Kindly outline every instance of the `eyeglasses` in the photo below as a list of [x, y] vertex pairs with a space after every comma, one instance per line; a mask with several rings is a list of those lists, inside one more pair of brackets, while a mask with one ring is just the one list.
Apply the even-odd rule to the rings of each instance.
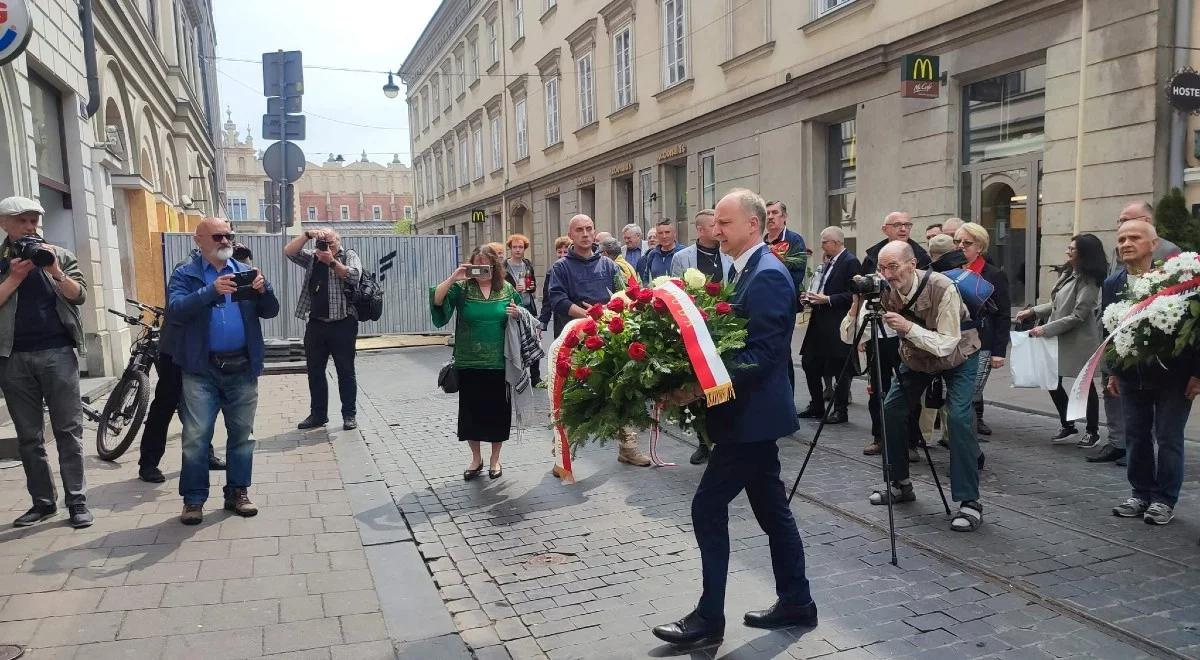
[[913, 222], [899, 222], [895, 223], [891, 223], [884, 226], [896, 228], [898, 229], [905, 228], [911, 229], [913, 226]]
[[905, 264], [899, 262], [886, 265], [879, 265], [879, 272], [898, 272], [900, 268]]
[[227, 233], [212, 234], [211, 237], [215, 243], [220, 243], [226, 241], [232, 243], [235, 238], [235, 234], [231, 232]]
[[962, 247], [967, 247], [974, 246], [975, 242], [970, 240], [962, 239], [954, 239], [953, 242], [954, 245]]
[[1149, 220], [1151, 216], [1143, 215], [1138, 216], [1130, 217], [1118, 217], [1118, 224], [1121, 224], [1127, 221], [1140, 220]]

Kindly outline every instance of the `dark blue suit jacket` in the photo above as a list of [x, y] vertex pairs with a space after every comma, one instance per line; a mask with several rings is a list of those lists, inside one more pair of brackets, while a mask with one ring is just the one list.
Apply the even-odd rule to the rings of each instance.
[[[861, 267], [856, 256], [847, 249], [838, 257], [829, 274], [825, 277], [824, 292], [830, 298], [829, 305], [813, 305], [809, 322], [801, 352], [812, 350], [843, 356], [850, 347], [840, 340], [840, 324], [850, 309], [853, 297], [849, 290], [851, 278], [858, 274]], [[813, 280], [819, 280], [821, 275], [816, 273]]]
[[788, 373], [791, 341], [795, 323], [795, 286], [785, 266], [764, 245], [749, 261], [737, 281], [732, 299], [736, 314], [748, 320], [746, 346], [727, 361], [735, 392], [735, 399], [707, 410], [708, 437], [715, 443], [741, 443], [774, 441], [795, 431], [799, 426]]

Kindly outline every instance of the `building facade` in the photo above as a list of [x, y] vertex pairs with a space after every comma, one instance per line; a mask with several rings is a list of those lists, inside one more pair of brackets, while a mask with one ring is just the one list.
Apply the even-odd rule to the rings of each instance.
[[[215, 40], [209, 0], [114, 0], [110, 2], [38, 0], [27, 3], [33, 17], [34, 33], [25, 54], [0, 68], [0, 197], [16, 194], [37, 198], [47, 211], [42, 223], [45, 239], [76, 252], [90, 287], [83, 315], [87, 358], [83, 366], [89, 376], [113, 375], [123, 371], [131, 341], [130, 328], [104, 310], [125, 307], [127, 297], [158, 305], [164, 302], [161, 232], [192, 227], [201, 217], [214, 213], [224, 184], [224, 167], [217, 156], [216, 87], [210, 62]], [[82, 15], [83, 4], [94, 11], [94, 43], [86, 38]], [[88, 81], [88, 61], [95, 62], [96, 78]]]
[[413, 181], [411, 169], [400, 161], [398, 154], [386, 165], [369, 161], [365, 150], [358, 162], [345, 163], [342, 157], [330, 154], [328, 160], [320, 164], [308, 163], [304, 176], [296, 184], [298, 219], [303, 223], [322, 225], [342, 222], [365, 223], [378, 223], [379, 231], [389, 234], [401, 221], [412, 221], [414, 217]]
[[[1177, 0], [1100, 0], [743, 0], [720, 2], [689, 0], [445, 0], [402, 66], [412, 133], [419, 233], [459, 233], [464, 248], [517, 231], [532, 236], [534, 261], [543, 264], [573, 213], [588, 213], [600, 229], [615, 232], [630, 222], [649, 228], [664, 218], [673, 220], [686, 238], [692, 216], [738, 185], [787, 202], [793, 227], [811, 239], [826, 225], [842, 226], [851, 248], [876, 242], [884, 216], [894, 208], [910, 211], [920, 236], [928, 224], [956, 215], [981, 222], [993, 236], [990, 257], [1009, 272], [1016, 306], [1048, 293], [1070, 235], [1095, 231], [1111, 244], [1120, 207], [1128, 200], [1157, 197], [1183, 180], [1168, 167], [1168, 145], [1191, 138], [1169, 129], [1173, 116], [1160, 91], [1175, 54], [1155, 45], [1173, 42]], [[936, 55], [946, 76], [936, 99], [901, 98], [900, 89], [904, 55]], [[485, 210], [483, 223], [470, 222], [476, 210]]]
[[227, 109], [227, 120], [223, 126], [222, 141], [222, 150], [227, 179], [225, 201], [222, 215], [229, 220], [237, 233], [260, 233], [265, 231], [267, 226], [265, 186], [269, 180], [262, 165], [262, 153], [256, 149], [249, 125], [243, 141], [230, 113]]

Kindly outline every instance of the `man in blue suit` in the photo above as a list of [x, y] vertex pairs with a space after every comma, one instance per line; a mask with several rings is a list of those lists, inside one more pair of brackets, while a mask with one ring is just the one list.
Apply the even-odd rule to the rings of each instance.
[[844, 233], [840, 228], [831, 226], [820, 232], [821, 247], [825, 260], [802, 298], [811, 308], [811, 316], [801, 349], [802, 361], [810, 397], [808, 408], [798, 414], [800, 418], [819, 419], [824, 416], [823, 387], [825, 378], [832, 378], [835, 384], [834, 410], [825, 420], [826, 424], [847, 423], [850, 379], [842, 373], [850, 347], [841, 341], [839, 328], [850, 307], [852, 295], [849, 289], [851, 278], [857, 274], [860, 266], [856, 256], [844, 247]]
[[[727, 275], [734, 286], [732, 301], [736, 313], [748, 320], [746, 347], [727, 360], [737, 398], [709, 409], [705, 426], [715, 446], [692, 503], [692, 520], [702, 560], [703, 590], [698, 606], [680, 621], [655, 627], [653, 634], [668, 643], [693, 645], [718, 643], [723, 639], [725, 595], [729, 560], [728, 504], [745, 489], [757, 521], [768, 536], [778, 599], [770, 609], [745, 613], [744, 624], [755, 627], [816, 626], [817, 612], [805, 573], [803, 545], [781, 481], [777, 441], [799, 427], [786, 371], [795, 317], [795, 286], [787, 270], [762, 241], [762, 220], [766, 212], [762, 198], [749, 190], [733, 190], [717, 204], [715, 236], [734, 261]], [[689, 401], [699, 394], [693, 390], [677, 394], [676, 401]]]

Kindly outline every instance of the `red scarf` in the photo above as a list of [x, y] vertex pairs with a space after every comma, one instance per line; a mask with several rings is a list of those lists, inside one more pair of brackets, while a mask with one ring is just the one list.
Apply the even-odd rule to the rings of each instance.
[[967, 269], [971, 270], [977, 274], [981, 274], [984, 267], [986, 263], [984, 258], [982, 256], [978, 256], [973, 262], [967, 264]]

